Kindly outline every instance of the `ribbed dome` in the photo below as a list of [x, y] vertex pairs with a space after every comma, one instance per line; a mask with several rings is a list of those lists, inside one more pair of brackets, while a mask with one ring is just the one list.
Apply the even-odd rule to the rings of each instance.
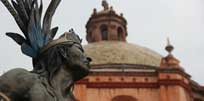
[[162, 56], [159, 54], [147, 48], [143, 47], [137, 45], [124, 42], [114, 41], [101, 41], [103, 42], [89, 43], [89, 44], [84, 46], [85, 52], [87, 56], [91, 57], [93, 61], [92, 60], [91, 65], [95, 65], [110, 64], [135, 64], [142, 65], [155, 66], [159, 66], [161, 61]]

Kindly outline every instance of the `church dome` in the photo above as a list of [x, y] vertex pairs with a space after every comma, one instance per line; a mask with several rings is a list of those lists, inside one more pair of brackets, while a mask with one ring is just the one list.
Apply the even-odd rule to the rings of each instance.
[[93, 61], [92, 61], [91, 65], [98, 65], [117, 64], [131, 64], [136, 65], [134, 64], [141, 65], [154, 66], [159, 67], [160, 65], [161, 60], [162, 56], [159, 54], [149, 49], [138, 45], [132, 44], [126, 42], [114, 41], [100, 41], [102, 42], [90, 43], [89, 44], [84, 46], [85, 52], [87, 56], [91, 57]]
[[98, 67], [102, 66], [115, 65], [124, 67], [124, 65], [129, 66], [137, 65], [148, 66], [154, 66], [159, 67], [160, 65], [161, 60], [162, 56], [155, 52], [147, 48], [137, 45], [131, 44], [126, 41], [126, 37], [128, 36], [127, 29], [127, 22], [123, 15], [118, 15], [113, 9], [113, 7], [109, 7], [109, 4], [104, 0], [102, 2], [103, 9], [104, 10], [97, 12], [95, 8], [93, 13], [89, 19], [86, 25], [86, 30], [87, 34], [86, 36], [88, 43], [89, 44], [84, 46], [84, 47], [86, 55], [92, 58], [92, 60], [91, 65], [98, 68]]

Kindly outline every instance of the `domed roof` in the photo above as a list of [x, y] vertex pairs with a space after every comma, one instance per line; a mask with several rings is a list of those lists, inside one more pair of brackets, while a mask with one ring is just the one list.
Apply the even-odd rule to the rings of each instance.
[[162, 56], [159, 54], [147, 48], [137, 45], [124, 42], [116, 41], [100, 41], [102, 42], [89, 43], [89, 44], [84, 46], [84, 49], [87, 56], [91, 57], [93, 61], [92, 60], [91, 65], [95, 65], [118, 64], [135, 64], [142, 65], [155, 66], [159, 66], [161, 61]]

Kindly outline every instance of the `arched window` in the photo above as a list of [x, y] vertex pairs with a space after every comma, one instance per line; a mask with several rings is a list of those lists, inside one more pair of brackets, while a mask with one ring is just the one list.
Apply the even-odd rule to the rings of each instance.
[[108, 29], [107, 25], [103, 25], [105, 24], [101, 25], [100, 29], [101, 31], [102, 40], [108, 40]]
[[111, 101], [139, 101], [137, 99], [131, 96], [125, 95], [122, 95], [114, 97]]
[[118, 36], [118, 40], [123, 40], [123, 29], [120, 27], [119, 26], [117, 30]]

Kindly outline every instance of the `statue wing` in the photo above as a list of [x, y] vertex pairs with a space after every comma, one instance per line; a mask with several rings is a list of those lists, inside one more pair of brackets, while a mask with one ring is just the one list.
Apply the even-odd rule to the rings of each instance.
[[[25, 26], [22, 20], [19, 15], [19, 13], [17, 13], [17, 9], [16, 11], [9, 2], [8, 0], [1, 0], [1, 1], [5, 6], [14, 18], [19, 27], [22, 31], [22, 32], [26, 32]], [[13, 3], [15, 2], [11, 2]], [[16, 4], [14, 4], [14, 5], [15, 5]]]
[[1, 1], [5, 6], [14, 18], [19, 27], [23, 33], [24, 35], [24, 37], [19, 34], [15, 33], [7, 33], [7, 37], [8, 35], [10, 37], [20, 45], [21, 45], [21, 49], [23, 53], [29, 56], [34, 57], [39, 53], [40, 49], [47, 45], [49, 41], [53, 40], [53, 39], [57, 32], [58, 28], [58, 27], [51, 29], [51, 26], [52, 18], [61, 0], [52, 0], [47, 9], [43, 20], [43, 24], [41, 24], [42, 12], [43, 7], [42, 0], [41, 0], [40, 7], [38, 4], [38, 0], [11, 0], [12, 5], [10, 4], [8, 0], [1, 0]]
[[9, 32], [5, 34], [10, 37], [14, 40], [14, 41], [20, 45], [21, 45], [25, 42], [26, 42], [25, 38], [19, 34], [17, 33], [15, 33]]
[[47, 34], [51, 39], [53, 39], [58, 29], [59, 28], [49, 29], [51, 28], [51, 24], [53, 16], [56, 10], [56, 9], [61, 1], [62, 0], [52, 0], [49, 6], [48, 5], [48, 9], [46, 11], [43, 21], [43, 33]]

